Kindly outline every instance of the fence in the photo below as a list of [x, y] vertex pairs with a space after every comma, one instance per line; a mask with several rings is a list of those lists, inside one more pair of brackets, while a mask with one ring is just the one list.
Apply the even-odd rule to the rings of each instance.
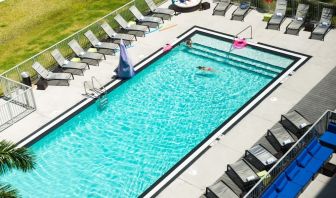
[[288, 164], [292, 162], [294, 158], [296, 158], [300, 151], [308, 144], [309, 144], [314, 137], [319, 137], [327, 128], [327, 126], [330, 121], [335, 122], [336, 120], [336, 112], [326, 111], [320, 118], [292, 147], [289, 151], [287, 151], [285, 155], [280, 159], [278, 161], [268, 172], [262, 179], [260, 179], [244, 197], [247, 198], [254, 198], [261, 197], [262, 193], [271, 183], [287, 166]]
[[[21, 81], [20, 73], [24, 71], [29, 72], [32, 78], [32, 80], [36, 80], [37, 74], [31, 67], [34, 62], [38, 61], [48, 69], [52, 69], [56, 67], [56, 63], [50, 53], [54, 49], [58, 48], [65, 57], [70, 58], [74, 56], [73, 52], [68, 44], [72, 39], [76, 39], [83, 48], [89, 48], [89, 42], [84, 35], [86, 31], [90, 30], [95, 33], [98, 38], [103, 40], [107, 38], [107, 36], [104, 32], [100, 26], [104, 22], [109, 23], [113, 28], [117, 29], [118, 25], [114, 20], [114, 18], [117, 14], [121, 14], [125, 19], [129, 20], [133, 19], [133, 16], [129, 10], [130, 7], [134, 5], [141, 11], [144, 13], [148, 12], [149, 10], [144, 0], [133, 0], [128, 3], [94, 22], [57, 43], [46, 49], [26, 60], [20, 63], [11, 69], [0, 75], [9, 78], [15, 81]], [[154, 0], [158, 4], [163, 2], [167, 0]]]
[[33, 93], [32, 88], [23, 84], [19, 83], [7, 78], [0, 76], [0, 84], [4, 95], [0, 99], [0, 132], [24, 117], [30, 113], [36, 110], [36, 107]]

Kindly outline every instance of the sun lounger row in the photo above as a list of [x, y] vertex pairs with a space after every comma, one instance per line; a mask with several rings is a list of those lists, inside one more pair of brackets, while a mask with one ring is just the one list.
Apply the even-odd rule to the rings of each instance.
[[[232, 14], [231, 19], [232, 20], [236, 20], [243, 21], [245, 17], [248, 13], [250, 10], [250, 3], [248, 2], [242, 2], [236, 9]], [[232, 5], [231, 0], [220, 0], [215, 7], [213, 11], [213, 15], [221, 15], [225, 16], [225, 15], [227, 11], [231, 6]]]
[[[148, 25], [129, 25], [125, 19], [119, 14], [114, 18], [116, 21], [127, 34], [123, 33], [118, 33], [112, 29], [112, 27], [106, 22], [102, 23], [101, 27], [112, 42], [106, 42], [99, 40], [95, 34], [90, 30], [84, 33], [85, 36], [90, 43], [91, 47], [95, 48], [97, 52], [85, 51], [75, 39], [71, 40], [68, 44], [74, 53], [80, 60], [82, 62], [74, 62], [65, 58], [58, 49], [55, 49], [50, 53], [64, 73], [57, 73], [49, 71], [42, 65], [38, 62], [35, 62], [32, 67], [39, 75], [43, 79], [47, 81], [59, 81], [58, 85], [69, 85], [69, 80], [74, 79], [73, 75], [75, 74], [84, 75], [84, 70], [90, 68], [90, 64], [99, 66], [99, 62], [104, 59], [106, 61], [106, 55], [114, 55], [119, 48], [118, 43], [119, 45], [122, 39], [126, 45], [131, 45], [132, 42], [137, 40], [136, 34], [140, 32], [144, 36], [150, 29], [152, 23], [157, 29], [160, 23], [164, 23], [163, 18], [151, 16], [145, 16], [133, 5], [130, 9], [139, 24], [150, 24]], [[176, 13], [175, 11], [163, 8], [158, 8], [152, 0], [145, 0], [152, 13], [164, 16], [169, 16], [169, 18]]]
[[[333, 14], [333, 10], [329, 8], [323, 8], [320, 21], [319, 22], [316, 26], [311, 33], [310, 39], [314, 39], [323, 40], [326, 33], [330, 30], [331, 26], [331, 21]], [[290, 22], [286, 28], [285, 34], [291, 34], [298, 35], [300, 31], [303, 27], [306, 22], [307, 16], [309, 9], [309, 5], [305, 4], [299, 4], [294, 19]], [[271, 18], [268, 22], [266, 26], [266, 29], [273, 29], [280, 30], [280, 27], [285, 18], [287, 5], [287, 0], [277, 0], [276, 5], [276, 7], [274, 13]]]
[[[228, 177], [221, 176], [227, 180], [220, 179], [211, 186], [207, 187], [206, 190], [205, 197], [237, 197], [241, 196], [246, 192], [262, 177], [264, 172], [270, 169], [278, 160], [303, 134], [311, 124], [307, 119], [297, 111], [293, 111], [281, 116], [280, 122], [276, 124], [270, 129], [268, 131], [265, 137], [251, 148], [245, 151], [245, 155], [235, 163], [228, 165], [224, 175]], [[239, 190], [235, 190], [238, 186]]]

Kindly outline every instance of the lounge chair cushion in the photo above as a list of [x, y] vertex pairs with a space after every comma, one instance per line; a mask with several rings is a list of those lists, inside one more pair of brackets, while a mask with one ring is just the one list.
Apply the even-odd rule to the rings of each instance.
[[324, 145], [325, 145], [330, 148], [336, 149], [336, 134], [328, 131], [326, 131], [320, 138], [321, 144]]
[[285, 173], [289, 181], [291, 181], [301, 186], [303, 186], [307, 185], [310, 180], [311, 180], [314, 174], [311, 172], [299, 167], [296, 161], [293, 161], [287, 168], [285, 171]]
[[284, 174], [281, 174], [278, 178], [275, 183], [276, 190], [277, 192], [281, 192], [285, 187], [287, 185], [288, 181]]
[[268, 187], [268, 189], [263, 193], [262, 198], [273, 198], [278, 197], [278, 193], [277, 193], [275, 185], [270, 185], [272, 186]]
[[318, 172], [321, 167], [322, 167], [324, 162], [323, 160], [319, 160], [314, 158], [310, 155], [309, 154], [305, 148], [297, 158], [296, 157], [297, 163], [298, 165], [308, 171], [312, 172], [314, 174]]
[[336, 133], [336, 124], [332, 123], [329, 123], [328, 127], [328, 131], [333, 132], [331, 133]]
[[307, 146], [307, 150], [310, 155], [316, 159], [317, 159], [321, 160], [325, 162], [326, 160], [330, 158], [330, 157], [333, 152], [333, 150], [324, 146], [320, 145], [320, 144], [316, 138]]

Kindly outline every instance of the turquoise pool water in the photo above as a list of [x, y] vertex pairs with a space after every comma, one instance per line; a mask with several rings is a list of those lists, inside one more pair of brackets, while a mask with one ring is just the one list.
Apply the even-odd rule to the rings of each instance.
[[[16, 171], [3, 177], [2, 181], [8, 182], [18, 188], [23, 197], [137, 197], [213, 131], [270, 82], [276, 75], [293, 62], [293, 60], [283, 57], [249, 48], [234, 51], [235, 55], [231, 55], [230, 61], [223, 61], [227, 55], [221, 50], [227, 50], [230, 43], [196, 33], [192, 38], [194, 42], [194, 48], [190, 49], [182, 44], [154, 62], [140, 73], [108, 94], [109, 103], [105, 110], [99, 112], [96, 105], [92, 105], [31, 146], [31, 148], [37, 156], [37, 167], [33, 172], [23, 173]], [[202, 65], [213, 67], [215, 72], [202, 72], [194, 67]]]

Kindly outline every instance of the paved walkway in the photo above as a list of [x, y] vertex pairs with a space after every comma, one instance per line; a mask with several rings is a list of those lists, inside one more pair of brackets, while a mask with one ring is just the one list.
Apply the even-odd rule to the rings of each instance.
[[[215, 4], [211, 3], [211, 9], [207, 10], [181, 14], [172, 18], [172, 20], [165, 23], [165, 28], [161, 31], [153, 32], [140, 39], [128, 50], [135, 64], [167, 43], [174, 41], [178, 35], [195, 25], [234, 35], [249, 25], [253, 26], [253, 42], [261, 42], [314, 56], [309, 61], [290, 77], [278, 88], [217, 142], [204, 154], [165, 189], [158, 197], [198, 197], [205, 191], [205, 187], [210, 185], [226, 170], [226, 165], [234, 162], [243, 155], [245, 149], [250, 148], [273, 124], [279, 120], [281, 114], [289, 110], [335, 66], [336, 59], [335, 55], [336, 47], [336, 30], [331, 30], [326, 37], [324, 42], [308, 39], [310, 33], [301, 31], [299, 36], [288, 35], [282, 34], [291, 19], [286, 19], [280, 31], [265, 29], [266, 23], [261, 21], [263, 14], [253, 10], [245, 17], [245, 22], [233, 21], [229, 19], [236, 6], [232, 6], [228, 11], [225, 17], [221, 16], [211, 16]], [[61, 87], [49, 86], [46, 91], [34, 90], [38, 110], [31, 114], [13, 126], [0, 133], [0, 138], [17, 142], [21, 140], [83, 99], [83, 88], [82, 84], [84, 80], [89, 80], [91, 76], [95, 76], [103, 83], [110, 82], [112, 71], [118, 64], [118, 56], [108, 56], [108, 60], [101, 63], [99, 67], [92, 66], [90, 70], [86, 71], [84, 76], [76, 76], [75, 80], [71, 82], [69, 87]]]

